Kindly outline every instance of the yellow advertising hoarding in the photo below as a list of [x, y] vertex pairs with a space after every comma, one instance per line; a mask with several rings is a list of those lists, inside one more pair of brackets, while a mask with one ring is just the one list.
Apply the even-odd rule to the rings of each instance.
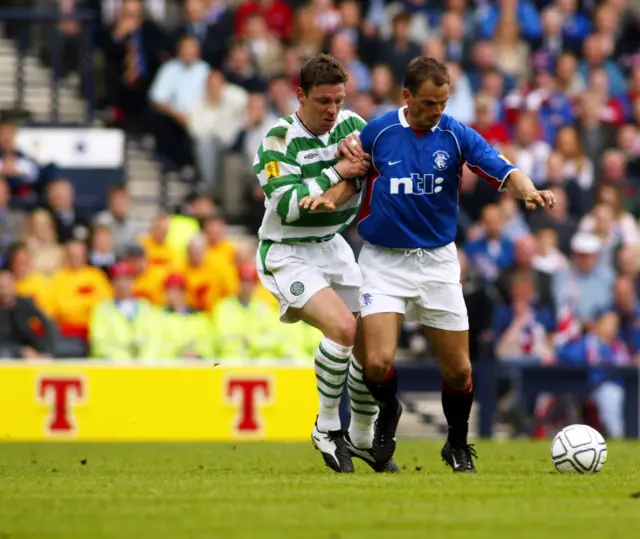
[[313, 367], [208, 367], [200, 365], [152, 366], [121, 366], [78, 362], [58, 364], [0, 364], [0, 441], [179, 441], [308, 440], [318, 407]]

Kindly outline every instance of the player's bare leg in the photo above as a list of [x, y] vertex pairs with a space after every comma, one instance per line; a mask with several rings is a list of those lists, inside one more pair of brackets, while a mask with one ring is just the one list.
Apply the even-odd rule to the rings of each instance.
[[322, 454], [326, 465], [336, 472], [350, 473], [354, 471], [351, 455], [345, 443], [339, 415], [339, 405], [343, 393], [356, 334], [356, 319], [335, 291], [328, 287], [317, 292], [301, 309], [289, 309], [290, 313], [320, 330], [324, 336], [316, 352], [315, 363], [316, 381], [320, 404], [318, 417], [312, 433], [312, 443]]
[[473, 393], [472, 372], [469, 351], [468, 331], [452, 331], [429, 327], [423, 327], [430, 346], [434, 352], [439, 365], [443, 381], [442, 396], [442, 406], [448, 425], [448, 439], [442, 450], [442, 457], [455, 472], [476, 472], [473, 459], [476, 455], [473, 447], [467, 443], [468, 423], [473, 402]]
[[345, 437], [348, 447], [352, 455], [364, 461], [375, 471], [381, 473], [396, 473], [400, 470], [393, 460], [381, 464], [376, 461], [372, 449], [374, 434], [374, 424], [378, 416], [379, 408], [364, 380], [363, 364], [365, 360], [364, 334], [362, 328], [362, 318], [359, 317], [359, 313], [354, 313], [358, 323], [356, 334], [356, 340], [350, 364], [347, 384], [350, 400], [351, 420], [348, 432]]
[[380, 409], [375, 425], [372, 452], [377, 463], [381, 465], [388, 463], [392, 458], [395, 451], [396, 443], [395, 436], [402, 409], [401, 405], [397, 398], [397, 378], [394, 367], [394, 361], [402, 315], [398, 313], [377, 313], [363, 317], [363, 330], [365, 341], [364, 381]]

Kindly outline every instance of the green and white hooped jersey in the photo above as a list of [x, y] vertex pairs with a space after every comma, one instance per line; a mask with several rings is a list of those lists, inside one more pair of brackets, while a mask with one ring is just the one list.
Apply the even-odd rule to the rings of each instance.
[[359, 133], [366, 124], [356, 113], [342, 109], [332, 130], [321, 136], [316, 136], [306, 129], [296, 114], [283, 118], [268, 132], [259, 149], [254, 161], [253, 168], [266, 195], [264, 217], [258, 234], [260, 239], [284, 243], [306, 242], [326, 240], [345, 229], [356, 216], [360, 202], [360, 193], [356, 194], [333, 212], [304, 210], [299, 207], [299, 203], [305, 196], [322, 194], [341, 179], [331, 167], [339, 161], [335, 156], [339, 142], [352, 133]]

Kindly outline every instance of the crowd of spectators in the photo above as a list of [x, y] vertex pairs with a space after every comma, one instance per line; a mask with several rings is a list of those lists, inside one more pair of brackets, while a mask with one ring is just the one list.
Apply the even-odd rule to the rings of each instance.
[[[9, 183], [0, 178], [0, 227], [7, 240], [0, 251], [4, 268], [0, 289], [0, 317], [10, 320], [0, 338], [0, 357], [91, 357], [118, 360], [143, 360], [204, 358], [297, 359], [312, 355], [319, 337], [315, 330], [305, 325], [284, 325], [279, 323], [278, 303], [259, 283], [254, 261], [253, 246], [231, 242], [227, 236], [224, 218], [217, 213], [208, 196], [192, 194], [181, 213], [158, 215], [147, 229], [132, 216], [129, 196], [125, 186], [115, 186], [110, 190], [106, 210], [92, 216], [85, 216], [75, 207], [73, 188], [68, 179], [58, 178], [46, 184], [43, 206], [28, 213], [11, 209]], [[25, 331], [31, 327], [37, 328], [27, 339]]]
[[[172, 0], [72, 0], [60, 3], [62, 9], [94, 8], [99, 15], [95, 36], [99, 53], [100, 107], [108, 125], [122, 127], [134, 138], [152, 137], [158, 158], [215, 196], [215, 209], [207, 196], [192, 196], [180, 215], [160, 215], [147, 230], [140, 230], [129, 215], [126, 188], [112, 190], [107, 211], [93, 217], [75, 211], [70, 183], [53, 175], [39, 193], [40, 208], [25, 216], [11, 202], [29, 195], [38, 166], [11, 146], [13, 125], [0, 125], [0, 243], [19, 294], [32, 297], [63, 334], [83, 340], [93, 355], [150, 357], [171, 348], [155, 342], [152, 329], [166, 322], [152, 319], [161, 312], [175, 319], [183, 313], [224, 313], [218, 321], [195, 319], [188, 330], [171, 321], [162, 337], [178, 334], [174, 356], [263, 352], [279, 341], [277, 320], [277, 309], [255, 281], [251, 247], [235, 246], [224, 239], [224, 217], [256, 234], [265, 200], [250, 167], [259, 142], [277, 118], [295, 112], [297, 79], [302, 62], [319, 52], [328, 52], [344, 64], [350, 74], [345, 105], [368, 121], [402, 104], [401, 83], [404, 66], [420, 53], [447, 63], [451, 76], [451, 96], [445, 112], [473, 127], [540, 186], [554, 191], [558, 206], [527, 213], [507, 194], [498, 193], [464, 167], [460, 193], [459, 247], [464, 290], [470, 315], [472, 358], [483, 359], [625, 365], [640, 363], [639, 242], [640, 188], [640, 15], [627, 0], [401, 0], [394, 1]], [[406, 324], [401, 336], [403, 350], [413, 356], [425, 354], [427, 347], [419, 329]], [[246, 305], [252, 289], [271, 309], [272, 319], [249, 309], [243, 318], [230, 301]], [[354, 227], [345, 233], [356, 253], [361, 245]], [[234, 325], [246, 329], [242, 340], [224, 334]], [[150, 319], [139, 327], [129, 321], [138, 316]], [[270, 353], [284, 357], [305, 347]]]

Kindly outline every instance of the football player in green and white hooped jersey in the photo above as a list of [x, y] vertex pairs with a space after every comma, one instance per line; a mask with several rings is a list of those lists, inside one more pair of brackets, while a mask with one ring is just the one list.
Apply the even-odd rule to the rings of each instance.
[[[317, 55], [302, 67], [297, 95], [300, 106], [295, 114], [281, 119], [267, 134], [260, 147], [254, 162], [254, 170], [266, 195], [264, 218], [259, 232], [258, 265], [261, 282], [279, 300], [281, 320], [287, 324], [302, 320], [319, 329], [324, 335], [316, 352], [315, 369], [320, 408], [312, 433], [312, 443], [322, 454], [326, 465], [337, 472], [354, 472], [352, 455], [363, 459], [377, 471], [398, 471], [393, 460], [381, 467], [376, 465], [370, 450], [378, 407], [363, 382], [362, 368], [351, 355], [355, 344], [361, 274], [351, 249], [340, 234], [356, 216], [360, 202], [359, 188], [354, 194], [353, 181], [367, 172], [370, 162], [364, 154], [362, 159], [341, 159], [337, 157], [340, 147], [349, 136], [360, 131], [366, 123], [357, 115], [341, 108], [345, 97], [346, 71], [335, 59], [327, 55]], [[351, 402], [351, 421], [348, 433], [341, 426], [338, 409], [346, 380]]]

